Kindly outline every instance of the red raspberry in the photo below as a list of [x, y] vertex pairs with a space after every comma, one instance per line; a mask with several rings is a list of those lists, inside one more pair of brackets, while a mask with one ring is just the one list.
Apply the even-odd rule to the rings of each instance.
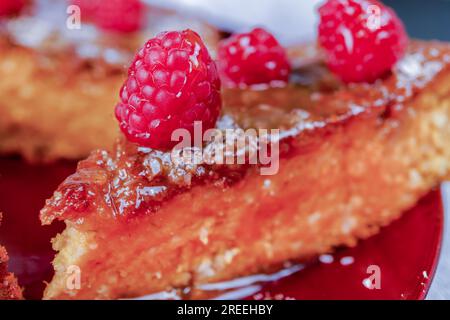
[[140, 29], [142, 25], [144, 17], [143, 16], [145, 8], [140, 0], [110, 0], [106, 1], [98, 0], [71, 0], [72, 4], [79, 6], [82, 14], [82, 19], [86, 19], [91, 20], [101, 28], [105, 30], [128, 33], [136, 31]]
[[392, 9], [375, 0], [328, 0], [319, 10], [321, 21], [319, 25], [319, 42], [325, 50], [329, 68], [345, 82], [372, 82], [388, 73], [396, 62], [405, 54], [408, 40], [403, 24]]
[[25, 4], [25, 0], [1, 0], [0, 3], [0, 16], [3, 16], [15, 14], [19, 13]]
[[169, 149], [178, 143], [171, 139], [172, 132], [179, 128], [184, 128], [193, 133], [194, 121], [202, 121], [203, 131], [214, 127], [221, 109], [220, 81], [216, 67], [199, 35], [190, 29], [179, 32], [169, 32], [161, 33], [155, 38], [149, 40], [136, 56], [129, 69], [129, 76], [122, 88], [120, 93], [121, 101], [116, 107], [115, 112], [120, 124], [121, 129], [130, 141], [152, 148], [164, 150]]
[[71, 4], [79, 7], [81, 11], [81, 19], [94, 19], [97, 12], [98, 8], [101, 3], [99, 0], [71, 0]]
[[145, 7], [140, 0], [110, 0], [106, 1], [101, 1], [94, 19], [97, 24], [102, 28], [106, 30], [128, 33], [136, 31], [140, 29], [143, 23], [144, 16], [143, 15]]
[[218, 53], [221, 71], [230, 86], [238, 85], [268, 84], [274, 81], [278, 81], [287, 82], [291, 69], [285, 50], [278, 42], [273, 35], [261, 28], [257, 28], [248, 33], [236, 34], [227, 39], [223, 40], [219, 45]]

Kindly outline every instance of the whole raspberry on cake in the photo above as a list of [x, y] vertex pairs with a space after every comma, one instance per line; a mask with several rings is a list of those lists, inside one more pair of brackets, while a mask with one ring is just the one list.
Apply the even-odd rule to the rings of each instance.
[[407, 49], [408, 39], [403, 24], [392, 9], [375, 0], [350, 0], [346, 1], [336, 0], [328, 0], [320, 8], [319, 42], [325, 51], [329, 68], [345, 82], [372, 82], [388, 74], [392, 68], [404, 55]]
[[221, 109], [220, 82], [216, 66], [203, 42], [198, 34], [191, 30], [185, 30], [181, 32], [170, 32], [162, 33], [147, 42], [132, 62], [128, 72], [128, 78], [121, 90], [120, 95], [121, 101], [116, 107], [116, 116], [120, 123], [120, 127], [129, 140], [152, 148], [166, 150], [178, 143], [172, 139], [172, 133], [177, 129], [184, 129], [193, 134], [195, 121], [201, 122], [204, 130], [214, 127]]
[[220, 66], [224, 79], [229, 86], [282, 83], [287, 83], [291, 68], [287, 56], [286, 51], [278, 42], [272, 34], [261, 28], [257, 28], [248, 33], [235, 34], [219, 43], [218, 55]]

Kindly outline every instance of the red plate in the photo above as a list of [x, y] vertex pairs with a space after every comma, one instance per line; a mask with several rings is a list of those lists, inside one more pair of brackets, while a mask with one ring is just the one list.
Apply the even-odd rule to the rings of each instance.
[[[251, 298], [298, 299], [423, 299], [429, 287], [438, 259], [443, 229], [443, 212], [441, 195], [438, 189], [428, 195], [413, 209], [408, 212], [399, 220], [383, 229], [381, 233], [361, 243], [355, 248], [338, 250], [333, 256], [324, 256], [316, 262], [293, 274], [278, 281], [266, 283], [258, 293], [252, 292]], [[38, 213], [45, 201], [61, 181], [75, 170], [75, 163], [66, 162], [50, 165], [30, 166], [15, 158], [0, 158], [0, 209], [4, 214], [3, 224], [0, 228], [0, 243], [7, 247], [11, 258], [10, 269], [18, 276], [20, 284], [25, 288], [25, 297], [31, 299], [41, 299], [44, 282], [51, 280], [52, 272], [50, 262], [54, 254], [50, 244], [50, 238], [63, 228], [62, 224], [57, 224], [50, 227], [40, 227]], [[365, 280], [373, 274], [367, 270], [369, 266], [377, 266], [380, 271], [380, 289], [368, 289]], [[251, 290], [259, 287], [249, 286], [243, 289]]]

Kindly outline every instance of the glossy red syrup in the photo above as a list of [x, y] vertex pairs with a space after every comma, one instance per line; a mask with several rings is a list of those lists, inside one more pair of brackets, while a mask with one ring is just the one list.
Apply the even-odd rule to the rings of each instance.
[[54, 253], [51, 247], [50, 239], [63, 229], [63, 223], [56, 223], [51, 226], [41, 227], [39, 219], [39, 211], [44, 205], [46, 199], [51, 196], [54, 190], [69, 174], [73, 173], [76, 167], [76, 163], [65, 162], [54, 165], [29, 165], [17, 158], [0, 158], [0, 210], [3, 214], [3, 221], [0, 227], [0, 242], [7, 248], [10, 258], [10, 269], [18, 276], [20, 285], [24, 288], [24, 296], [28, 299], [40, 299], [45, 286], [44, 281], [49, 281], [53, 273], [53, 269], [50, 263], [54, 257]]
[[[439, 190], [434, 190], [422, 199], [417, 206], [408, 212], [401, 218], [382, 230], [379, 234], [359, 243], [357, 247], [338, 250], [333, 256], [333, 262], [328, 264], [318, 261], [293, 275], [280, 281], [265, 286], [263, 292], [269, 292], [271, 297], [281, 296], [285, 298], [306, 299], [395, 299], [416, 300], [425, 298], [432, 280], [439, 257], [443, 230], [443, 210], [441, 194]], [[363, 281], [370, 276], [366, 269], [371, 265], [376, 265], [380, 267], [381, 275], [381, 289], [369, 289], [363, 285]], [[350, 260], [354, 260], [352, 264], [346, 265]]]
[[[316, 262], [291, 276], [275, 282], [266, 284], [261, 292], [250, 298], [295, 299], [423, 299], [430, 285], [438, 259], [443, 226], [443, 211], [440, 190], [435, 190], [428, 195], [413, 209], [408, 212], [399, 220], [383, 229], [381, 233], [361, 243], [355, 248], [338, 250], [331, 263]], [[0, 228], [0, 242], [8, 249], [11, 259], [10, 268], [18, 277], [27, 299], [41, 299], [45, 281], [50, 281], [53, 272], [50, 263], [54, 255], [49, 240], [64, 227], [62, 223], [55, 223], [50, 227], [41, 227], [38, 217], [39, 210], [43, 207], [45, 201], [64, 178], [75, 171], [76, 162], [62, 162], [50, 165], [29, 165], [17, 158], [0, 158], [0, 209], [4, 214], [3, 224]], [[363, 280], [370, 276], [367, 272], [368, 265], [379, 265], [381, 272], [381, 290], [370, 290], [363, 285]]]

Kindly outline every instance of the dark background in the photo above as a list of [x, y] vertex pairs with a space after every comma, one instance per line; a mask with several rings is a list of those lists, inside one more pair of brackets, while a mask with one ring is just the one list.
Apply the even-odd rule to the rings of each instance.
[[434, 39], [450, 41], [450, 0], [382, 0], [382, 2], [394, 8], [407, 27], [409, 35], [416, 38], [427, 39]]

